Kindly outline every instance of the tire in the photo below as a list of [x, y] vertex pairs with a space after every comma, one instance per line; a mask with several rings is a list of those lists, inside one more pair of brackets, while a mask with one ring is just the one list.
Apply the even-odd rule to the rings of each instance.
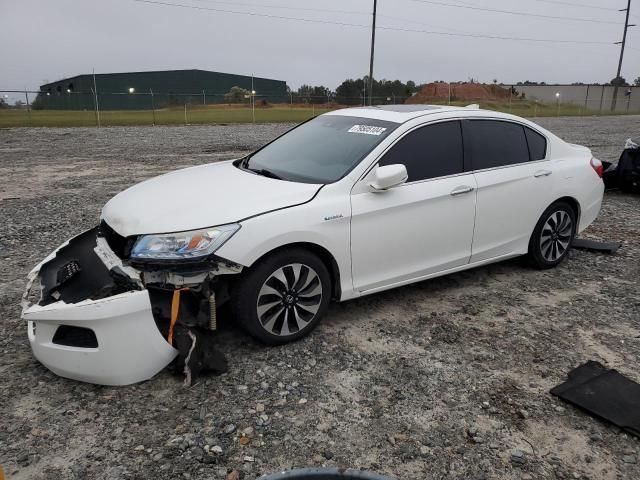
[[576, 212], [567, 202], [559, 201], [548, 207], [541, 216], [535, 227], [529, 242], [528, 257], [532, 265], [540, 269], [548, 269], [559, 265], [567, 255], [576, 233]]
[[331, 279], [327, 268], [317, 256], [304, 249], [297, 248], [278, 251], [260, 260], [240, 277], [231, 294], [231, 303], [232, 313], [242, 327], [253, 337], [266, 344], [276, 345], [290, 342], [306, 336], [315, 328], [327, 310], [331, 295]]

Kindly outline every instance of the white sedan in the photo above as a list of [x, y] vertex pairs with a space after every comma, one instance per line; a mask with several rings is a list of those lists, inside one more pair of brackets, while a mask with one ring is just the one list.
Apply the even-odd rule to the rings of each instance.
[[93, 383], [120, 385], [149, 379], [180, 354], [185, 365], [189, 364], [198, 338], [200, 348], [216, 326], [216, 308], [229, 301], [235, 320], [258, 340], [270, 344], [289, 342], [308, 334], [323, 317], [331, 300], [342, 301], [525, 254], [537, 268], [556, 267], [565, 257], [575, 235], [596, 220], [603, 196], [602, 166], [586, 147], [569, 144], [534, 123], [515, 116], [468, 107], [428, 106], [383, 106], [339, 110], [311, 119], [242, 159], [192, 167], [147, 180], [115, 196], [103, 208], [100, 226], [69, 240], [32, 271], [23, 306], [31, 347], [40, 362], [59, 375]]

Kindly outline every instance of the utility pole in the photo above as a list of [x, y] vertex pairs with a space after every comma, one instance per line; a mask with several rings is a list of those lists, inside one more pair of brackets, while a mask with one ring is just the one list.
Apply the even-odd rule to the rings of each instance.
[[27, 111], [28, 116], [29, 124], [31, 124], [31, 111], [29, 99], [28, 94], [28, 92], [25, 87], [25, 95]]
[[371, 44], [370, 59], [369, 82], [369, 105], [372, 105], [373, 99], [373, 72], [374, 58], [375, 36], [376, 15], [377, 5], [377, 0], [374, 0], [373, 10], [372, 31]]
[[152, 110], [153, 120], [153, 126], [157, 125], [156, 124], [155, 106], [154, 103], [154, 94], [152, 90], [153, 89], [150, 89], [151, 101]]
[[251, 81], [251, 96], [252, 116], [252, 122], [255, 123], [255, 93], [256, 93], [254, 89], [254, 76], [252, 72]]
[[631, 0], [627, 0], [627, 8], [618, 11], [626, 11], [626, 16], [625, 20], [623, 38], [621, 42], [617, 42], [614, 44], [620, 44], [621, 48], [619, 60], [616, 77], [615, 76], [616, 84], [614, 88], [612, 101], [611, 106], [611, 111], [614, 112], [616, 108], [618, 90], [619, 86], [616, 81], [620, 78], [623, 59], [626, 42], [628, 27], [636, 25], [629, 24], [629, 20]]
[[93, 78], [94, 94], [95, 102], [94, 100], [95, 106], [97, 125], [99, 129], [101, 126], [100, 117], [100, 113], [98, 99], [97, 85], [96, 81], [95, 70], [94, 68], [92, 71]]

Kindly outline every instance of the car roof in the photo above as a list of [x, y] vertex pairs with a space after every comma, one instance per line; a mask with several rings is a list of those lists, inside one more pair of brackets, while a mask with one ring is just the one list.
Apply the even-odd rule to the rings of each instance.
[[[349, 116], [374, 119], [388, 121], [396, 123], [403, 123], [418, 117], [431, 114], [451, 112], [459, 116], [461, 112], [480, 111], [478, 105], [470, 105], [466, 107], [460, 107], [445, 105], [419, 105], [412, 104], [408, 105], [389, 105], [358, 107], [346, 108], [326, 113], [325, 115], [334, 115]], [[498, 117], [502, 116], [500, 113], [486, 110], [481, 110], [489, 115]]]
[[451, 118], [460, 118], [464, 117], [513, 121], [527, 126], [547, 137], [547, 141], [565, 142], [551, 132], [538, 125], [530, 120], [507, 113], [479, 108], [478, 104], [472, 104], [465, 107], [461, 107], [446, 105], [412, 105], [388, 105], [346, 108], [328, 112], [322, 115], [335, 115], [374, 119], [400, 124], [422, 117], [427, 123], [431, 120], [443, 120]]

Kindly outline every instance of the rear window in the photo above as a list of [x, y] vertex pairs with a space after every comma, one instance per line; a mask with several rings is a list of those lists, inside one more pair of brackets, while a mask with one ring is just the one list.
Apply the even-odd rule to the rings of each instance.
[[506, 121], [488, 120], [470, 120], [469, 128], [465, 130], [465, 134], [469, 133], [469, 142], [472, 153], [473, 170], [478, 170], [512, 165], [527, 162], [531, 159], [523, 125]]
[[529, 149], [530, 154], [530, 158], [532, 161], [537, 160], [541, 160], [545, 158], [546, 154], [547, 142], [544, 136], [527, 127], [524, 127]]

